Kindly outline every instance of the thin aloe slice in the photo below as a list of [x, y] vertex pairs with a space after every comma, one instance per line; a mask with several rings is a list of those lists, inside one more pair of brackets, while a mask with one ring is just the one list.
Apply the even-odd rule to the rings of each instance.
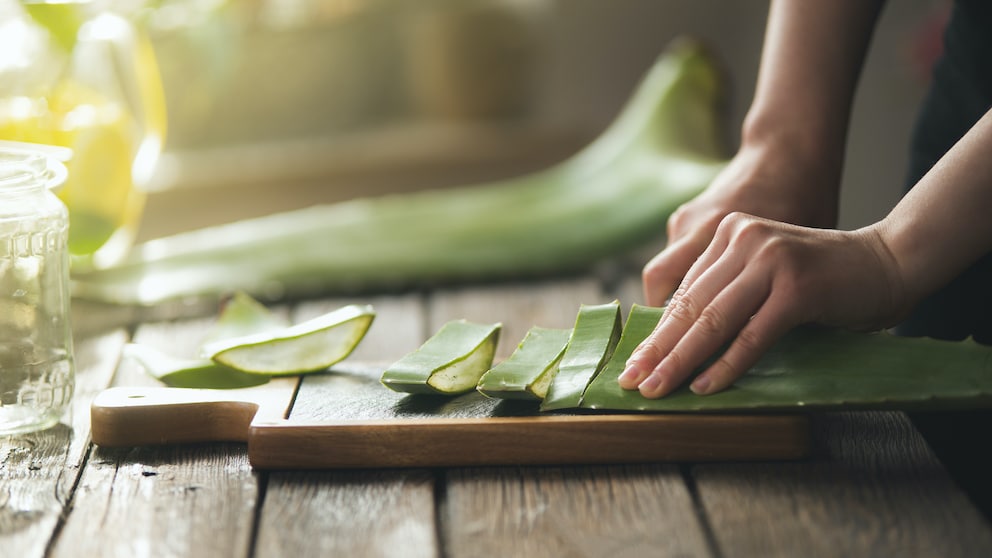
[[349, 305], [318, 317], [287, 328], [216, 341], [204, 346], [203, 352], [216, 362], [245, 372], [272, 375], [289, 375], [324, 370], [348, 356], [365, 335], [375, 316], [373, 308], [368, 305]]
[[402, 358], [384, 371], [380, 381], [388, 388], [401, 392], [425, 394], [459, 394], [474, 390], [483, 374], [491, 368], [502, 324], [479, 324], [461, 320], [447, 323], [418, 349]]
[[504, 399], [513, 399], [544, 400], [552, 379], [558, 370], [558, 366], [567, 346], [571, 333], [570, 329], [549, 329], [535, 326], [530, 329], [523, 340], [509, 358], [494, 367], [483, 375], [477, 387], [478, 391], [489, 397]]
[[837, 329], [806, 326], [793, 330], [778, 343], [746, 374], [727, 390], [706, 396], [695, 395], [685, 386], [661, 399], [646, 399], [637, 392], [620, 389], [617, 379], [634, 348], [652, 331], [660, 315], [657, 309], [651, 312], [635, 307], [624, 331], [625, 338], [602, 373], [588, 386], [581, 407], [596, 409], [671, 412], [694, 411], [792, 411], [813, 408], [828, 409], [932, 409], [992, 406], [992, 347], [978, 344], [971, 340], [956, 342], [894, 336], [887, 333], [860, 333]]
[[618, 300], [606, 304], [581, 306], [566, 349], [543, 402], [541, 406], [541, 410], [550, 410], [579, 407], [586, 387], [613, 354], [621, 332], [621, 318]]
[[127, 344], [124, 350], [124, 357], [135, 361], [152, 377], [171, 387], [215, 389], [232, 389], [255, 386], [267, 383], [270, 377], [263, 375], [246, 373], [217, 363], [208, 359], [182, 359], [167, 354], [151, 346], [143, 344]]

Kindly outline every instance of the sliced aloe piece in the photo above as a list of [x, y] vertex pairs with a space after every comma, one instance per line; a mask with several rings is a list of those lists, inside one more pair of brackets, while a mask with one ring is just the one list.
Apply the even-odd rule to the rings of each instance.
[[206, 346], [219, 341], [287, 328], [290, 324], [288, 320], [281, 316], [272, 312], [265, 306], [244, 292], [239, 291], [234, 294], [224, 305], [215, 325], [204, 339], [201, 345]]
[[589, 386], [584, 395], [582, 408], [641, 411], [768, 411], [816, 408], [897, 409], [905, 410], [979, 407], [992, 406], [992, 346], [980, 345], [971, 340], [956, 342], [894, 336], [887, 333], [862, 333], [808, 326], [797, 328], [782, 339], [746, 374], [727, 390], [705, 396], [694, 395], [686, 385], [662, 399], [646, 399], [636, 391], [622, 390], [617, 381], [624, 363], [638, 343], [652, 331], [660, 313], [656, 312], [624, 327], [625, 339], [606, 368]]
[[364, 336], [374, 319], [374, 309], [368, 305], [349, 305], [329, 313], [287, 328], [216, 341], [204, 346], [203, 352], [216, 362], [245, 372], [272, 375], [286, 375], [311, 372], [325, 369], [348, 356]]
[[612, 355], [620, 335], [621, 327], [621, 320], [618, 300], [603, 305], [581, 305], [567, 347], [541, 406], [541, 410], [551, 410], [578, 407], [586, 387]]
[[380, 381], [391, 389], [401, 392], [428, 394], [459, 394], [474, 390], [483, 374], [491, 367], [501, 329], [501, 324], [479, 324], [461, 320], [447, 323], [418, 349], [402, 358], [384, 371]]
[[548, 329], [535, 326], [529, 330], [524, 339], [510, 357], [487, 372], [481, 378], [477, 387], [478, 391], [489, 397], [504, 399], [516, 399], [543, 400], [554, 376], [567, 346], [571, 331], [567, 329]]
[[140, 344], [128, 344], [124, 350], [124, 357], [134, 360], [151, 376], [171, 387], [218, 389], [233, 389], [260, 385], [269, 382], [269, 376], [245, 373], [214, 362], [208, 359], [185, 359], [174, 357], [148, 345]]

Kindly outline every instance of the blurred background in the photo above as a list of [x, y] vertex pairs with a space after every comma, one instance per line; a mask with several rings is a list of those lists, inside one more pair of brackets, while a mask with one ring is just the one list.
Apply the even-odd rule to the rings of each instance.
[[[168, 127], [161, 157], [143, 188], [150, 191], [137, 235], [140, 241], [196, 227], [357, 196], [462, 185], [535, 170], [560, 161], [590, 141], [610, 122], [648, 67], [674, 37], [689, 34], [705, 40], [726, 67], [731, 85], [727, 119], [728, 154], [737, 143], [739, 126], [753, 90], [768, 4], [760, 0], [415, 0], [123, 0], [112, 4], [146, 31], [160, 70]], [[909, 129], [925, 88], [928, 68], [939, 49], [939, 28], [948, 8], [944, 0], [902, 0], [886, 6], [856, 100], [844, 185], [841, 227], [854, 228], [882, 217], [902, 191]]]

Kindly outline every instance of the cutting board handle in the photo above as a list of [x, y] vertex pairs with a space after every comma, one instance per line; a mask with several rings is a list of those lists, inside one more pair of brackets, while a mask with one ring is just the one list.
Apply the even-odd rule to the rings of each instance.
[[276, 378], [263, 386], [233, 390], [220, 390], [142, 387], [117, 387], [106, 390], [97, 395], [91, 406], [91, 425], [93, 442], [101, 446], [111, 447], [217, 441], [248, 441], [251, 423], [256, 417], [260, 420], [275, 420], [287, 417], [299, 378]]

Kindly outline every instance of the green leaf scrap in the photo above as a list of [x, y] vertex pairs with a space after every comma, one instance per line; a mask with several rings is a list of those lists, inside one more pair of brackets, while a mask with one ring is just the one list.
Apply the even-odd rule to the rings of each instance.
[[494, 367], [483, 375], [479, 382], [477, 389], [488, 397], [503, 399], [517, 399], [542, 400], [545, 396], [567, 346], [572, 331], [567, 329], [549, 329], [535, 326], [530, 329], [523, 340], [509, 358]]
[[578, 407], [586, 387], [612, 355], [620, 335], [621, 327], [621, 319], [618, 300], [606, 304], [581, 306], [567, 347], [541, 407], [542, 411]]
[[454, 395], [474, 390], [482, 376], [492, 364], [502, 324], [479, 324], [461, 320], [447, 323], [418, 349], [402, 358], [384, 371], [380, 381], [388, 388], [401, 392], [425, 394], [443, 394]]

